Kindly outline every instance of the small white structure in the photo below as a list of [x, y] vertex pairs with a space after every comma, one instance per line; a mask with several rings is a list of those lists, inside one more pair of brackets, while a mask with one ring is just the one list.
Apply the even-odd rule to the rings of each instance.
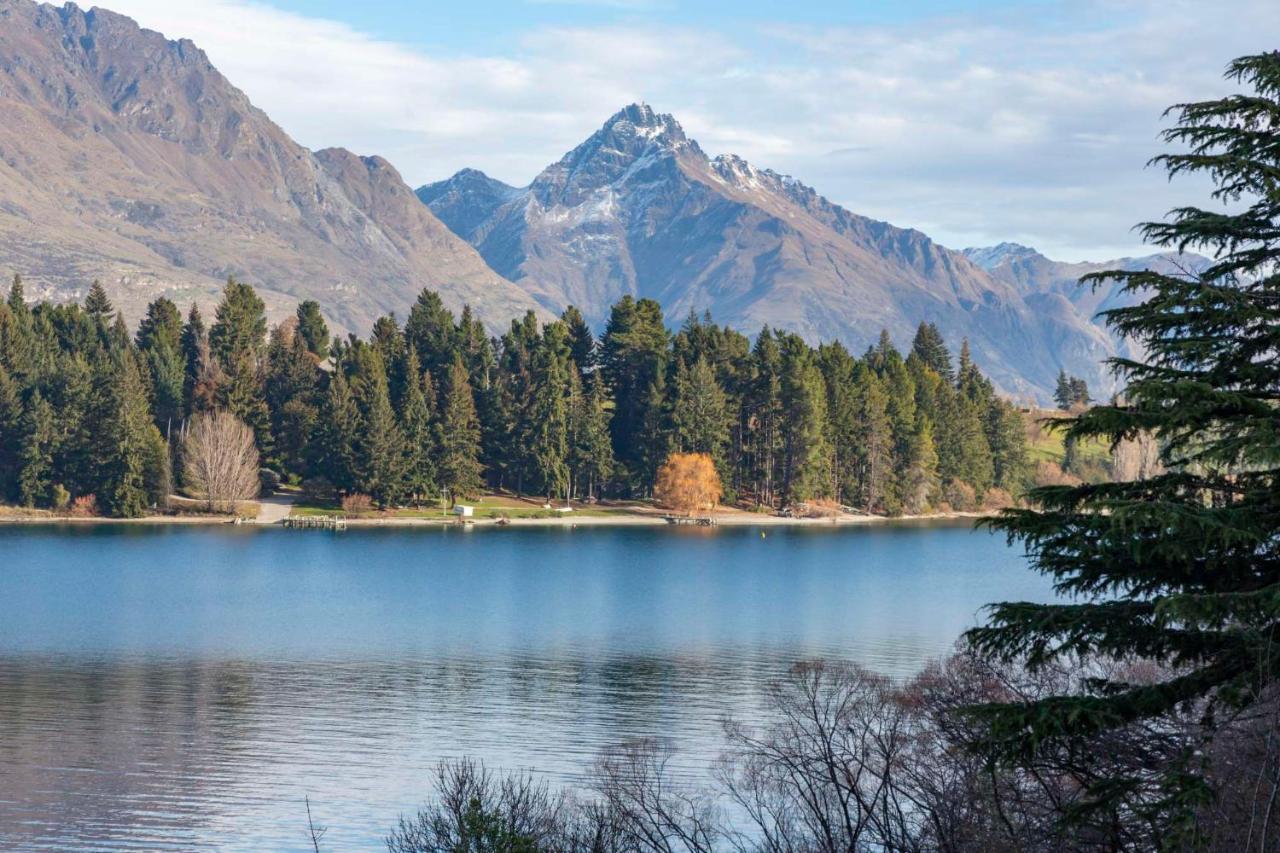
[[469, 505], [456, 504], [453, 509], [454, 514], [463, 518], [470, 518], [474, 516], [474, 507]]

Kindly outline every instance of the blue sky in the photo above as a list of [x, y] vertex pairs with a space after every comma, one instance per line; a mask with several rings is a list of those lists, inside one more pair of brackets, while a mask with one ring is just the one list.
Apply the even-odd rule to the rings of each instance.
[[785, 3], [760, 0], [706, 0], [702, 2], [679, 2], [659, 0], [503, 0], [471, 3], [382, 0], [354, 3], [343, 0], [280, 0], [270, 5], [304, 15], [342, 21], [373, 35], [443, 52], [472, 53], [515, 47], [523, 33], [539, 27], [591, 27], [630, 23], [693, 26], [748, 35], [758, 28], [776, 24], [835, 26], [899, 24], [914, 21], [984, 14], [1052, 13], [1054, 5], [1050, 0], [1027, 0], [1019, 5], [1002, 0], [877, 0], [873, 2], [811, 2]]
[[400, 0], [101, 0], [172, 38], [189, 37], [207, 51], [215, 65], [297, 140], [311, 148], [339, 146], [388, 158], [414, 186], [472, 166], [515, 185], [526, 183], [628, 103], [642, 100], [676, 117], [710, 154], [730, 153], [796, 177], [858, 213], [919, 229], [952, 248], [1017, 240], [1064, 260], [1103, 259], [1144, 251], [1130, 228], [1179, 204], [1201, 201], [1204, 187], [1182, 181], [1172, 185], [1144, 163], [1160, 149], [1161, 111], [1172, 102], [1223, 95], [1222, 70], [1231, 57], [1280, 45], [1280, 4], [1272, 0], [1233, 0], [1230, 14], [1211, 14], [1203, 0], [1086, 0], [865, 2], [606, 0], [501, 0], [497, 2], [413, 2]]

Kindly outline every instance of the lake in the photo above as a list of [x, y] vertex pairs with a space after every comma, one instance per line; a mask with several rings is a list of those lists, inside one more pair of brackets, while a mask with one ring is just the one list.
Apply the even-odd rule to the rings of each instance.
[[441, 758], [471, 755], [495, 767], [531, 770], [572, 786], [602, 747], [649, 734], [673, 740], [681, 773], [697, 778], [722, 749], [721, 719], [759, 715], [762, 688], [798, 660], [823, 657], [854, 661], [900, 678], [913, 674], [930, 658], [945, 654], [988, 601], [1048, 599], [1049, 582], [1027, 570], [1021, 550], [964, 522], [820, 528], [758, 528], [364, 529], [338, 533], [237, 527], [0, 526], [0, 849], [307, 849], [305, 796], [332, 849], [376, 848], [395, 820], [425, 798], [432, 769]]

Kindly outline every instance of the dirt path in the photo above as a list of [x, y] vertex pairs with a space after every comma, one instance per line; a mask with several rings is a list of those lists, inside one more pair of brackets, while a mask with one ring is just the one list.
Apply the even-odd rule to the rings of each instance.
[[293, 497], [282, 495], [274, 495], [261, 498], [258, 502], [259, 510], [254, 523], [269, 525], [278, 524], [290, 515], [294, 502]]

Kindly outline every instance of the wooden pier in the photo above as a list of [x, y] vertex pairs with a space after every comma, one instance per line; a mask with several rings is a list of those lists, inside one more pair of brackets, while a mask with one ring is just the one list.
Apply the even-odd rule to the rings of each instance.
[[666, 515], [662, 517], [667, 523], [675, 525], [689, 525], [707, 527], [711, 527], [716, 525], [716, 519], [713, 517], [702, 517], [684, 516]]
[[347, 522], [344, 517], [324, 515], [325, 516], [290, 516], [281, 521], [286, 528], [303, 529], [346, 530]]

